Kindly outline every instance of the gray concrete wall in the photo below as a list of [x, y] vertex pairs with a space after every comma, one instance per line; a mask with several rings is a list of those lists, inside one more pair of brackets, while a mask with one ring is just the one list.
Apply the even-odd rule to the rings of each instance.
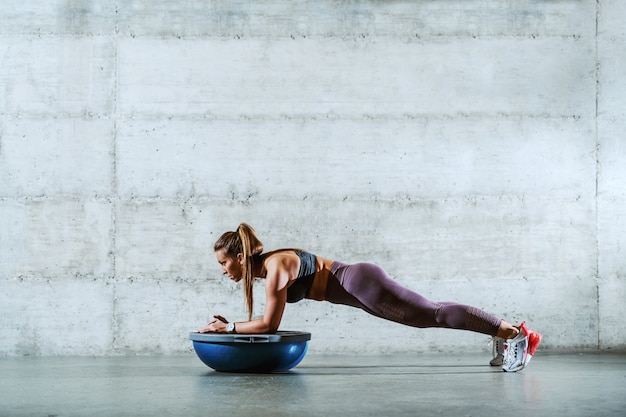
[[[245, 317], [240, 288], [221, 277], [210, 247], [218, 235], [245, 220], [256, 228], [268, 249], [297, 245], [334, 260], [379, 262], [395, 279], [430, 298], [471, 303], [515, 322], [525, 320], [545, 334], [545, 349], [614, 348], [626, 346], [622, 322], [624, 315], [626, 222], [624, 89], [626, 5], [620, 0], [504, 1], [243, 1], [174, 2], [162, 0], [11, 1], [0, 12], [0, 355], [114, 354], [174, 354], [190, 351], [187, 332], [204, 324], [214, 312], [239, 321]], [[390, 324], [353, 309], [306, 301], [288, 306], [283, 328], [312, 331], [311, 352], [360, 353], [488, 348], [488, 337], [448, 330], [417, 330]], [[258, 313], [263, 307], [261, 286], [257, 292]]]

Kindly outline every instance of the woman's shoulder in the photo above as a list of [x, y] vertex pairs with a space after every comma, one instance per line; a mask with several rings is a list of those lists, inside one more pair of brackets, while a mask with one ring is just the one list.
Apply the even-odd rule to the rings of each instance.
[[264, 254], [264, 258], [263, 265], [266, 271], [270, 272], [272, 271], [276, 272], [281, 271], [286, 272], [289, 274], [295, 273], [300, 264], [300, 259], [293, 249], [278, 249]]
[[263, 255], [265, 258], [277, 256], [298, 256], [303, 253], [308, 253], [307, 251], [302, 249], [296, 248], [279, 248], [281, 249], [276, 249], [271, 251], [265, 252]]
[[262, 255], [266, 264], [269, 262], [272, 263], [282, 263], [288, 260], [295, 259], [299, 257], [295, 249], [287, 248], [283, 249], [278, 249], [267, 252]]

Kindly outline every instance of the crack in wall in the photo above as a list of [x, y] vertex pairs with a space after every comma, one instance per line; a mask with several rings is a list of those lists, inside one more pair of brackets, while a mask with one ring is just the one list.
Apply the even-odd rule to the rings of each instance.
[[115, 28], [113, 36], [114, 48], [113, 58], [114, 62], [113, 75], [113, 91], [112, 114], [113, 127], [112, 128], [112, 154], [111, 171], [112, 173], [111, 184], [111, 281], [113, 298], [112, 303], [111, 333], [112, 337], [111, 344], [111, 350], [115, 352], [119, 332], [118, 313], [117, 284], [117, 218], [118, 196], [117, 167], [117, 149], [119, 108], [118, 104], [119, 92], [119, 22], [118, 3], [116, 0], [115, 5]]
[[600, 287], [600, 260], [599, 237], [599, 206], [598, 202], [599, 196], [600, 168], [600, 154], [599, 131], [598, 119], [599, 109], [600, 87], [600, 66], [598, 48], [599, 19], [600, 19], [600, 0], [596, 0], [595, 31], [595, 85], [596, 89], [595, 94], [595, 151], [596, 168], [595, 183], [595, 234], [596, 240], [595, 244], [596, 250], [595, 281], [596, 291], [597, 349], [601, 348], [601, 322], [600, 318], [601, 310]]

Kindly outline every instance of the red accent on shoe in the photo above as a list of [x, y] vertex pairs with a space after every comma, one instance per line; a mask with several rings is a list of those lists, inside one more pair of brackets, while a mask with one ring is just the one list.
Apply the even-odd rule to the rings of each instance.
[[542, 335], [529, 329], [525, 326], [525, 322], [521, 323], [520, 327], [524, 332], [524, 333], [528, 338], [528, 354], [532, 356], [536, 351], [538, 347], [542, 340]]
[[529, 337], [529, 350], [528, 350], [530, 355], [534, 355], [534, 354], [542, 340], [542, 336], [541, 334], [533, 331]]

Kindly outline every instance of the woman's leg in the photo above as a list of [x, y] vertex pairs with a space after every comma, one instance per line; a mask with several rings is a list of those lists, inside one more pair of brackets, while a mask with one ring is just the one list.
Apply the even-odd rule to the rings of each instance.
[[503, 332], [510, 333], [509, 324], [498, 318], [475, 307], [451, 302], [432, 302], [419, 294], [402, 286], [388, 276], [384, 270], [376, 265], [365, 263], [346, 265], [337, 263], [333, 268], [329, 282], [326, 299], [330, 302], [358, 307], [376, 316], [407, 325], [421, 328], [436, 327], [468, 330], [494, 336]]

